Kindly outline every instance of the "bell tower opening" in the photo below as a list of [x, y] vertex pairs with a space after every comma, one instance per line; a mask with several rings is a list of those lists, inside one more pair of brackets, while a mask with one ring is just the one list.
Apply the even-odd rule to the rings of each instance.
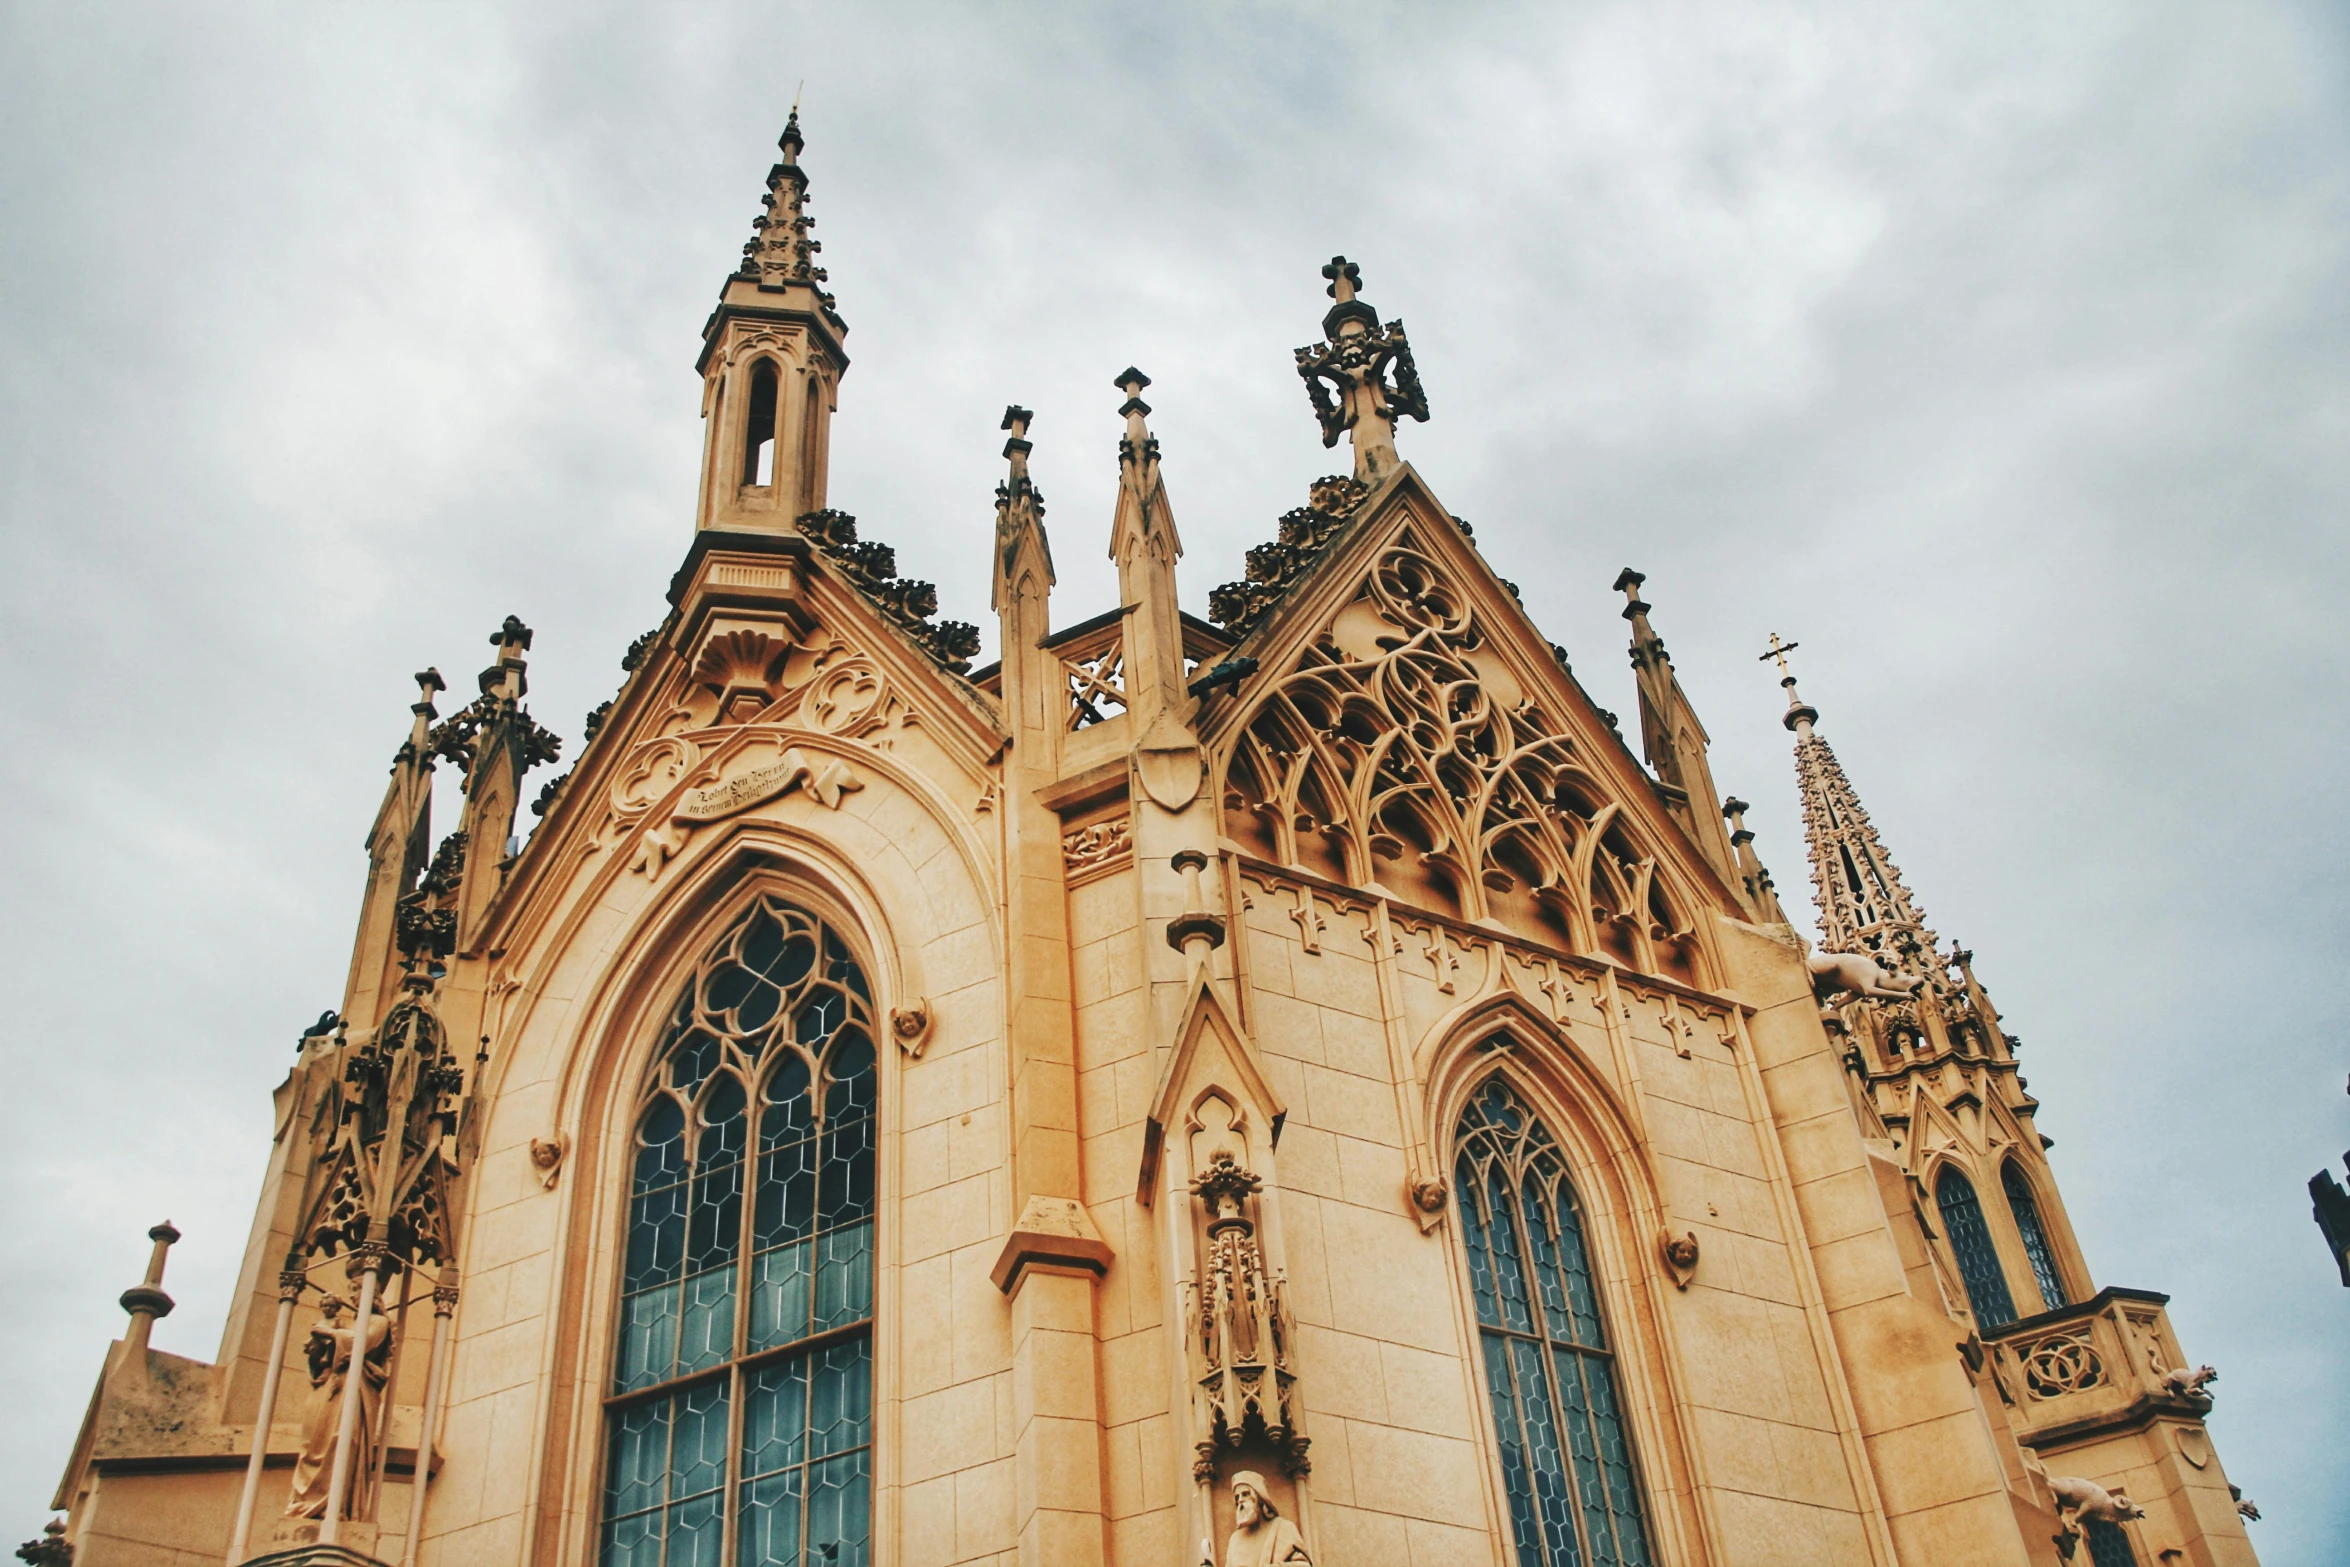
[[744, 461], [741, 484], [752, 487], [767, 487], [773, 482], [779, 380], [774, 361], [761, 359], [753, 366], [743, 442]]

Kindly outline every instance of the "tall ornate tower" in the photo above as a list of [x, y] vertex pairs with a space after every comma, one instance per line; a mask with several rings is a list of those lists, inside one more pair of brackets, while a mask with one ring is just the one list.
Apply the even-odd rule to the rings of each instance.
[[[1965, 949], [1938, 950], [1937, 939], [1787, 667], [1794, 645], [1773, 636], [1763, 658], [1777, 662], [1788, 707], [1821, 941], [1810, 963], [1825, 1029], [1840, 1042], [1860, 1129], [1907, 1182], [1919, 1258], [1930, 1263], [1931, 1287], [1962, 1331], [1996, 1429], [2013, 1465], [2045, 1475], [2095, 1474], [2139, 1500], [2160, 1493], [2216, 1531], [2233, 1530], [2236, 1506], [2201, 1421], [2212, 1405], [2202, 1375], [2185, 1360], [2163, 1309], [2166, 1295], [2094, 1283], [2065, 1211], [2018, 1059], [2019, 1039], [2007, 1032]], [[2080, 1520], [2096, 1567], [2135, 1561], [2118, 1517]]]

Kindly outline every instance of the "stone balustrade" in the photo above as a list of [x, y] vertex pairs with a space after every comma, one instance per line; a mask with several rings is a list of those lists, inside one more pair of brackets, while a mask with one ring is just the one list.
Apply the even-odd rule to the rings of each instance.
[[2009, 1396], [2019, 1439], [2035, 1449], [2062, 1446], [2105, 1428], [2139, 1422], [2154, 1412], [2199, 1417], [2211, 1407], [2208, 1395], [2186, 1390], [2180, 1378], [2166, 1381], [2175, 1370], [2193, 1365], [2183, 1354], [2164, 1311], [2166, 1294], [2111, 1286], [2087, 1301], [2018, 1320], [1985, 1338], [1999, 1378]]

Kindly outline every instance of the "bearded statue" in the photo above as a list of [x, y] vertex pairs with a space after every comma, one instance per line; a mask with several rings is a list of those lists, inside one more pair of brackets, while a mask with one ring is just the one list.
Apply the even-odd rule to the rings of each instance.
[[[1261, 1474], [1241, 1470], [1232, 1479], [1234, 1527], [1227, 1540], [1222, 1567], [1311, 1567], [1311, 1558], [1295, 1525], [1280, 1516]], [[1214, 1558], [1203, 1541], [1202, 1567], [1215, 1567]]]

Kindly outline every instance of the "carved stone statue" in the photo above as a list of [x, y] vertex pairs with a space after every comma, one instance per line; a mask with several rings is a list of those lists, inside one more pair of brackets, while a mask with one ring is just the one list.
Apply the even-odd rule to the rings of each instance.
[[[311, 1329], [305, 1351], [314, 1395], [284, 1514], [294, 1518], [324, 1518], [352, 1353], [353, 1327], [341, 1319], [346, 1304], [330, 1294], [323, 1301], [320, 1316]], [[372, 1474], [382, 1392], [388, 1374], [389, 1319], [380, 1312], [372, 1314], [368, 1329], [361, 1406], [353, 1435], [353, 1452], [346, 1484], [346, 1517], [360, 1500], [364, 1477]]]
[[[1310, 1567], [1312, 1561], [1294, 1524], [1279, 1516], [1261, 1475], [1252, 1471], [1240, 1471], [1232, 1477], [1234, 1528], [1228, 1537], [1221, 1567], [1286, 1567], [1292, 1563]], [[1212, 1557], [1203, 1550], [1202, 1567], [1217, 1567]]]

